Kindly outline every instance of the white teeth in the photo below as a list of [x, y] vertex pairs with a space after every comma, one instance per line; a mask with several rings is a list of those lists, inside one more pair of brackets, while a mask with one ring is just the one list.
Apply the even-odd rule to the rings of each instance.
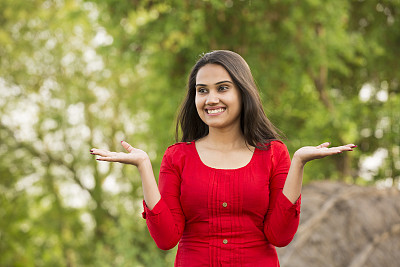
[[214, 114], [219, 113], [224, 111], [224, 108], [219, 108], [221, 109], [215, 109], [211, 110], [207, 109], [207, 113], [210, 114]]

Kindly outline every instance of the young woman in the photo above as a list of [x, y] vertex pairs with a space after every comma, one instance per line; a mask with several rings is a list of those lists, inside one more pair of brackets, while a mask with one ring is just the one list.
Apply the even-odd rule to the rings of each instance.
[[264, 113], [258, 92], [248, 65], [241, 56], [233, 52], [224, 50], [210, 52], [201, 57], [193, 68], [189, 77], [187, 94], [178, 117], [177, 128], [177, 138], [180, 129], [182, 133], [181, 142], [171, 146], [165, 152], [160, 171], [158, 188], [147, 153], [123, 141], [122, 146], [130, 153], [119, 153], [98, 149], [91, 149], [92, 154], [100, 156], [98, 160], [136, 165], [141, 175], [144, 195], [144, 215], [150, 232], [158, 247], [165, 250], [172, 248], [179, 244], [174, 266], [279, 266], [275, 246], [285, 246], [290, 243], [297, 229], [299, 222], [301, 185], [304, 165], [311, 160], [352, 150], [353, 144], [328, 148], [329, 142], [315, 147], [303, 147], [295, 152], [291, 162], [287, 148], [279, 139], [279, 135]]

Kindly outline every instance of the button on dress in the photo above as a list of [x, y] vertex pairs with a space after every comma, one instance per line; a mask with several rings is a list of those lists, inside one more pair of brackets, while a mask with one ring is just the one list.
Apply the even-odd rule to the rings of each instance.
[[281, 141], [273, 141], [268, 144], [268, 150], [261, 150], [256, 148], [250, 161], [246, 166], [236, 169], [218, 169], [207, 166], [202, 162], [197, 152], [194, 142], [178, 143], [169, 147], [165, 153], [162, 161], [159, 178], [159, 189], [162, 197], [152, 210], [148, 209], [143, 200], [144, 210], [143, 214], [151, 235], [160, 249], [167, 250], [173, 248], [179, 243], [174, 266], [192, 267], [197, 266], [248, 266], [254, 267], [261, 266], [270, 267], [279, 266], [279, 260], [274, 246], [286, 246], [293, 238], [298, 228], [300, 209], [300, 198], [293, 205], [282, 192], [290, 165], [290, 157], [286, 147]]

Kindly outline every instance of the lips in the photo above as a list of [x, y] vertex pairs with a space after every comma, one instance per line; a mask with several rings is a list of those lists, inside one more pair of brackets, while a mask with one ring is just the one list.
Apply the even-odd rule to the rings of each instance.
[[220, 108], [206, 109], [206, 113], [209, 114], [218, 114], [223, 112], [227, 109], [223, 107]]

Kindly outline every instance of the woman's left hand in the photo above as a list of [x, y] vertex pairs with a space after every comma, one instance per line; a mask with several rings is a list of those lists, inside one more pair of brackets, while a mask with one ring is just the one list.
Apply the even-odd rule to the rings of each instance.
[[329, 141], [318, 146], [309, 146], [303, 147], [299, 149], [294, 153], [293, 160], [299, 160], [303, 165], [312, 160], [317, 159], [323, 158], [327, 156], [338, 154], [347, 151], [353, 151], [353, 148], [357, 147], [357, 146], [353, 144], [349, 144], [341, 146], [335, 147], [327, 147], [330, 145]]

